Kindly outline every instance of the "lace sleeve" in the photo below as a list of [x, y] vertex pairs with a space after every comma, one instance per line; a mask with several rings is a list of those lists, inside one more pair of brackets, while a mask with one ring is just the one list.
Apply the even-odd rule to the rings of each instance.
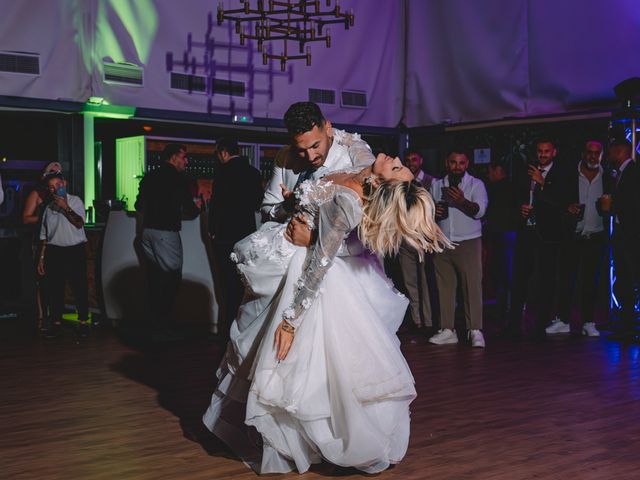
[[303, 312], [309, 308], [320, 291], [320, 286], [338, 251], [345, 238], [360, 222], [362, 211], [359, 201], [354, 194], [346, 192], [338, 192], [332, 201], [322, 204], [319, 211], [318, 238], [311, 253], [311, 257], [305, 269], [302, 273], [297, 283], [297, 289], [291, 306], [283, 312], [283, 318], [297, 329], [303, 319]]
[[363, 167], [372, 165], [375, 160], [374, 156], [369, 145], [356, 133], [351, 134], [342, 130], [334, 129], [334, 138], [338, 143], [347, 147], [349, 156], [353, 166], [361, 166]]
[[356, 228], [348, 234], [346, 238], [342, 243], [337, 253], [336, 257], [357, 256], [361, 254], [366, 250], [360, 239]]

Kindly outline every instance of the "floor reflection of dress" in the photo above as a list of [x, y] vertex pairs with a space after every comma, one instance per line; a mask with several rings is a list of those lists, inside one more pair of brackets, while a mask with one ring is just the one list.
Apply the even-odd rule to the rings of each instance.
[[[415, 396], [412, 376], [400, 350], [396, 334], [408, 302], [392, 288], [376, 257], [362, 250], [347, 256], [335, 256], [342, 241], [359, 223], [362, 213], [361, 201], [350, 189], [327, 182], [303, 183], [300, 205], [312, 217], [318, 231], [318, 240], [312, 249], [294, 247], [283, 238], [285, 225], [269, 223], [236, 245], [235, 254], [247, 287], [247, 294], [231, 330], [231, 342], [218, 374], [219, 384], [204, 418], [206, 426], [223, 440], [248, 464], [260, 473], [286, 472], [294, 469], [303, 472], [323, 458], [333, 464], [355, 467], [370, 473], [378, 472], [401, 460], [406, 451], [409, 434], [409, 404]], [[285, 360], [277, 362], [273, 348], [274, 332], [282, 319], [283, 312], [291, 308], [301, 311], [301, 321], [291, 350]], [[262, 436], [252, 436], [246, 425], [254, 426]], [[300, 302], [300, 287], [312, 293]]]

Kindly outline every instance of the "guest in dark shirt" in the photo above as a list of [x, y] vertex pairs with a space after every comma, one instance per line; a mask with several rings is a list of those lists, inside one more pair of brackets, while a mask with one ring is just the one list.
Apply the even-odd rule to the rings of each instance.
[[228, 329], [235, 317], [244, 293], [243, 287], [234, 264], [230, 258], [235, 243], [256, 230], [256, 212], [262, 202], [263, 196], [262, 179], [259, 171], [250, 164], [248, 158], [239, 155], [237, 140], [230, 138], [220, 138], [216, 144], [218, 159], [220, 163], [216, 169], [209, 213], [209, 231], [212, 238], [217, 269], [217, 285], [222, 295], [223, 314], [221, 316], [225, 323], [219, 331], [224, 335], [228, 334]]
[[175, 317], [175, 302], [182, 274], [183, 254], [180, 233], [182, 219], [194, 219], [200, 211], [193, 201], [184, 172], [188, 163], [186, 146], [168, 143], [161, 155], [162, 163], [159, 169], [147, 173], [141, 181], [135, 206], [137, 211], [141, 212], [143, 216], [142, 248], [146, 261], [148, 307], [147, 327], [151, 329], [152, 340], [162, 341], [172, 339], [176, 334], [170, 330], [174, 327]]
[[[416, 249], [403, 242], [397, 254], [385, 258], [385, 269], [397, 288], [409, 298], [410, 303], [405, 316], [405, 321], [411, 331], [424, 333], [428, 338], [434, 334], [431, 298], [437, 298], [437, 291], [435, 287], [435, 275], [431, 253], [423, 256], [422, 261]], [[404, 163], [414, 176], [414, 180], [420, 183], [424, 188], [429, 189], [435, 178], [427, 174], [422, 169], [423, 159], [419, 152], [411, 150], [404, 153]]]
[[[547, 335], [546, 326], [550, 324], [553, 308], [553, 302], [556, 292], [559, 255], [561, 242], [566, 236], [566, 224], [565, 213], [570, 202], [570, 182], [567, 177], [566, 169], [556, 158], [557, 151], [554, 141], [543, 137], [536, 142], [536, 162], [529, 165], [526, 174], [514, 179], [520, 210], [521, 221], [517, 232], [514, 250], [514, 267], [510, 313], [510, 329], [515, 336], [522, 334], [522, 321], [525, 304], [535, 310], [536, 319], [534, 337], [542, 341]], [[530, 301], [529, 284], [535, 272], [537, 278], [534, 301]]]
[[487, 266], [487, 271], [496, 302], [496, 316], [500, 328], [504, 327], [508, 310], [511, 288], [513, 252], [518, 221], [518, 217], [515, 207], [517, 203], [513, 185], [507, 175], [504, 165], [498, 161], [492, 161], [488, 169], [488, 176], [487, 191], [489, 202], [484, 218], [483, 235], [488, 255]]
[[613, 187], [612, 196], [609, 201], [601, 203], [601, 209], [613, 215], [612, 249], [616, 278], [613, 288], [620, 305], [619, 330], [609, 337], [611, 339], [638, 340], [640, 333], [637, 329], [637, 315], [636, 311], [637, 297], [636, 292], [640, 287], [640, 168], [634, 160], [632, 144], [624, 139], [615, 139], [609, 144], [608, 153], [608, 160], [617, 173]]

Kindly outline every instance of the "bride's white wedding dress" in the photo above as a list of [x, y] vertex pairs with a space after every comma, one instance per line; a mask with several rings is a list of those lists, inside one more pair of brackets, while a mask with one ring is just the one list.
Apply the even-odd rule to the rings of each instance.
[[[406, 309], [407, 300], [395, 291], [383, 271], [377, 258], [362, 249], [358, 254], [336, 256], [344, 239], [356, 228], [362, 215], [361, 201], [352, 190], [323, 180], [302, 183], [298, 203], [318, 230], [318, 237], [312, 249], [294, 247], [283, 238], [285, 225], [269, 223], [236, 245], [235, 256], [248, 291], [231, 330], [231, 343], [218, 373], [219, 384], [204, 419], [205, 424], [253, 468], [260, 473], [282, 473], [294, 469], [303, 472], [323, 458], [337, 465], [355, 467], [369, 473], [378, 472], [401, 460], [406, 452], [409, 435], [409, 404], [415, 397], [413, 378], [400, 350], [396, 333]], [[291, 349], [285, 360], [278, 362], [275, 357], [274, 333], [284, 315], [297, 328]], [[261, 436], [251, 436], [239, 421], [256, 428]]]

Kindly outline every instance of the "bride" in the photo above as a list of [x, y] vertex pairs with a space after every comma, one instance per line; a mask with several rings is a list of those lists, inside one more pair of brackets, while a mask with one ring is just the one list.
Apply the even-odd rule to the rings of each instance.
[[[413, 175], [398, 159], [381, 154], [370, 167], [331, 174], [316, 182], [304, 182], [296, 192], [298, 207], [318, 236], [312, 248], [295, 247], [285, 239], [286, 225], [269, 223], [236, 245], [234, 254], [247, 291], [230, 333], [231, 341], [218, 373], [219, 384], [203, 420], [208, 428], [230, 446], [245, 462], [260, 473], [283, 473], [296, 469], [301, 473], [323, 459], [337, 465], [355, 467], [370, 474], [378, 472], [403, 459], [409, 439], [409, 405], [415, 396], [413, 377], [401, 353], [395, 333], [402, 320], [408, 301], [394, 290], [371, 251], [381, 255], [397, 251], [403, 239], [419, 251], [439, 251], [451, 245], [434, 222], [434, 204], [427, 191], [411, 182]], [[354, 250], [355, 242], [349, 241], [349, 256], [336, 256], [344, 240], [356, 227], [366, 249]], [[261, 436], [251, 439], [252, 426]]]

